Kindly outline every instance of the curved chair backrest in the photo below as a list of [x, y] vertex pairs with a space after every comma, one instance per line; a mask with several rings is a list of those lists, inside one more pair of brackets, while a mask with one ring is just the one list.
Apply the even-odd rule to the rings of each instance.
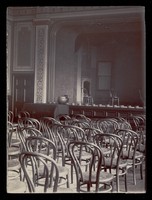
[[14, 130], [13, 129], [13, 125], [9, 120], [7, 123], [7, 144], [9, 148], [11, 146], [12, 136]]
[[90, 124], [91, 123], [91, 119], [82, 114], [74, 114], [72, 117], [73, 120], [75, 120], [75, 119], [79, 121], [86, 122]]
[[97, 146], [98, 146], [102, 149], [106, 148], [110, 150], [109, 156], [108, 156], [110, 159], [110, 164], [109, 168], [112, 169], [114, 162], [116, 162], [117, 170], [119, 170], [119, 165], [120, 159], [122, 152], [123, 146], [123, 142], [122, 140], [118, 135], [106, 133], [102, 133], [100, 134], [96, 134], [94, 137], [94, 141], [95, 141]]
[[56, 159], [56, 148], [54, 143], [50, 140], [48, 138], [36, 136], [31, 136], [27, 138], [26, 139], [26, 146], [28, 151], [36, 152], [46, 154], [44, 155], [50, 156], [51, 154], [51, 156], [55, 161]]
[[30, 136], [38, 136], [42, 137], [43, 136], [41, 131], [39, 131], [39, 130], [32, 127], [24, 127], [26, 128], [22, 127], [24, 128], [18, 127], [18, 134], [22, 144], [22, 150], [27, 151], [26, 141], [26, 137], [27, 138]]
[[135, 129], [133, 130], [138, 131], [143, 130], [145, 125], [145, 118], [141, 115], [136, 115], [138, 116], [134, 116], [132, 117]]
[[85, 134], [83, 129], [79, 127], [71, 125], [60, 125], [54, 124], [52, 128], [53, 128], [53, 132], [55, 139], [56, 148], [62, 153], [62, 164], [64, 167], [65, 163], [65, 157], [68, 157], [69, 152], [67, 147], [69, 142], [72, 141], [84, 141], [85, 139]]
[[30, 113], [26, 111], [20, 111], [18, 114], [18, 119], [23, 118], [30, 118]]
[[123, 148], [122, 157], [123, 159], [127, 158], [125, 159], [130, 158], [135, 159], [135, 154], [136, 152], [139, 139], [138, 135], [135, 131], [128, 129], [121, 129], [117, 130], [113, 133], [119, 136], [122, 139], [123, 143]]
[[14, 113], [12, 111], [8, 111], [8, 121], [12, 123], [14, 122]]
[[72, 140], [78, 141], [76, 140], [84, 141], [85, 139], [85, 137], [84, 130], [80, 127], [72, 125], [56, 125], [56, 127], [57, 133], [59, 137], [65, 139], [63, 140], [67, 142], [65, 143], [69, 143]]
[[39, 120], [46, 122], [49, 122], [51, 124], [61, 124], [60, 121], [52, 117], [43, 117]]
[[86, 128], [83, 128], [83, 129], [85, 133], [85, 137], [87, 142], [91, 143], [95, 143], [94, 139], [95, 135], [100, 134], [104, 134], [102, 133], [104, 132], [99, 129], [94, 128], [90, 127]]
[[48, 130], [46, 125], [48, 120], [49, 119], [43, 117], [41, 118], [40, 119], [40, 129], [44, 137], [49, 138], [48, 135]]
[[87, 121], [83, 121], [79, 120], [81, 121], [75, 120], [73, 120], [71, 124], [72, 125], [77, 126], [81, 128], [86, 128], [90, 127], [90, 125]]
[[108, 133], [112, 133], [116, 130], [120, 128], [119, 124], [117, 120], [113, 118], [109, 118], [105, 120], [108, 126], [106, 133], [107, 132]]
[[25, 118], [18, 119], [18, 125], [21, 127], [32, 127], [37, 129], [40, 130], [40, 123], [37, 119], [33, 118], [27, 118], [29, 117]]
[[[68, 150], [72, 160], [75, 170], [76, 174], [77, 186], [77, 191], [80, 192], [81, 190], [81, 186], [82, 184], [84, 188], [85, 183], [87, 187], [87, 191], [89, 191], [92, 184], [95, 184], [95, 191], [97, 192], [99, 189], [99, 182], [100, 172], [102, 164], [103, 156], [101, 149], [96, 145], [90, 143], [79, 141], [71, 141], [68, 145]], [[84, 163], [82, 155], [84, 155], [84, 151], [85, 152], [90, 156], [86, 162], [86, 164], [89, 164], [89, 176], [87, 182], [84, 178]], [[94, 165], [96, 162], [96, 169], [94, 169]], [[91, 176], [94, 174], [95, 174], [95, 176]]]
[[125, 120], [121, 120], [121, 118], [119, 123], [118, 121], [119, 125], [119, 129], [128, 129], [132, 130], [132, 127], [129, 121]]
[[[47, 192], [47, 190], [50, 186], [50, 182], [53, 178], [54, 183], [53, 186], [53, 192], [57, 192], [58, 183], [59, 177], [59, 172], [57, 164], [55, 160], [43, 154], [35, 152], [31, 152], [27, 151], [26, 152], [22, 152], [20, 155], [20, 160], [21, 166], [25, 176], [30, 194], [36, 192], [36, 188], [39, 184], [35, 181], [42, 177], [44, 178], [44, 182], [43, 187], [44, 188], [42, 192]], [[39, 166], [41, 166], [41, 168], [40, 168]], [[32, 172], [32, 174], [29, 173]], [[41, 171], [39, 170], [41, 169]]]
[[106, 119], [103, 120], [100, 119], [96, 120], [96, 126], [95, 127], [100, 130], [104, 133], [106, 133], [108, 130], [108, 123], [104, 120]]
[[70, 125], [72, 121], [71, 117], [67, 114], [58, 114], [60, 115], [56, 116], [56, 119], [62, 123], [60, 124], [66, 125]]
[[44, 136], [45, 137], [51, 140], [51, 142], [52, 140], [54, 144], [57, 144], [58, 140], [57, 142], [57, 137], [55, 133], [56, 132], [55, 129], [56, 126], [54, 125], [62, 125], [59, 121], [54, 118], [50, 117], [45, 117], [41, 118], [40, 122], [41, 126], [41, 130]]

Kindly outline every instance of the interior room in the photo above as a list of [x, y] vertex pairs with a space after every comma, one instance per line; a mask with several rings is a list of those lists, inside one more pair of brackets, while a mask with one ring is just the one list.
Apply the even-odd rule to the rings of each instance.
[[[13, 160], [15, 154], [15, 160], [23, 154], [25, 150], [20, 134], [23, 129], [24, 122], [23, 118], [39, 121], [40, 125], [39, 131], [43, 132], [44, 118], [54, 119], [52, 123], [53, 125], [57, 119], [62, 125], [76, 126], [79, 117], [83, 118], [93, 128], [100, 129], [97, 121], [108, 123], [112, 126], [117, 122], [117, 128], [113, 131], [120, 129], [131, 130], [129, 134], [133, 132], [138, 135], [138, 142], [142, 140], [141, 146], [144, 150], [140, 152], [143, 155], [141, 160], [134, 158], [139, 164], [143, 164], [145, 170], [145, 142], [146, 138], [145, 127], [146, 92], [145, 77], [146, 66], [145, 39], [145, 9], [141, 6], [43, 6], [36, 7], [8, 7], [6, 15], [7, 37], [6, 45], [7, 63], [7, 110], [9, 123], [8, 128], [9, 136], [8, 149], [8, 161]], [[141, 170], [135, 175], [134, 168], [139, 168], [132, 165], [132, 167], [127, 167], [129, 179], [130, 183], [128, 183], [129, 192], [145, 192], [145, 171], [142, 179], [139, 178]], [[21, 175], [25, 178], [19, 181], [26, 184], [26, 191], [32, 192], [36, 189], [31, 189], [25, 175], [25, 170], [23, 165], [19, 162], [18, 168]], [[21, 143], [17, 143], [14, 148], [21, 147], [17, 154], [12, 153], [12, 149], [11, 142], [15, 131], [14, 139], [18, 139]], [[114, 189], [105, 191], [126, 192], [123, 187], [122, 191], [119, 187], [119, 181], [114, 181]], [[17, 192], [15, 187], [12, 189], [13, 178], [8, 178], [9, 187], [11, 192]], [[75, 183], [77, 186], [73, 192], [80, 192], [80, 183]], [[11, 167], [9, 171], [11, 177], [15, 174]], [[138, 150], [140, 144], [136, 142], [137, 147], [132, 148]], [[119, 126], [125, 123], [126, 129]], [[25, 127], [30, 127], [28, 122]], [[33, 184], [31, 188], [37, 187]], [[102, 131], [106, 134], [102, 126]], [[132, 172], [134, 177], [132, 182]], [[73, 187], [72, 182], [69, 186]], [[96, 192], [100, 192], [96, 188]]]

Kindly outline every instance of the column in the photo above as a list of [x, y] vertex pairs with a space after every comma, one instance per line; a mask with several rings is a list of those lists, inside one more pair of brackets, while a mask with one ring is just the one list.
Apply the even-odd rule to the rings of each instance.
[[47, 77], [48, 59], [48, 25], [45, 25], [40, 24], [36, 25], [36, 40], [35, 59], [35, 86], [34, 92], [35, 90], [34, 98], [34, 102], [37, 103], [46, 103], [47, 97]]

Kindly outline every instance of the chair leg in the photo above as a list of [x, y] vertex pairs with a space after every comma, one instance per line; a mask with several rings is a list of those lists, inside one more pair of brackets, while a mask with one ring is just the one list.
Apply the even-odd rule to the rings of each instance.
[[73, 165], [71, 163], [71, 185], [73, 182]]
[[140, 167], [140, 171], [141, 179], [143, 179], [143, 164], [141, 162]]
[[127, 186], [127, 172], [125, 175], [125, 191], [127, 192], [128, 191]]
[[88, 183], [87, 186], [87, 191], [90, 192], [90, 183]]
[[135, 169], [135, 165], [133, 165], [133, 182], [135, 186], [136, 184], [136, 178]]
[[114, 182], [113, 180], [111, 183], [112, 188], [111, 192], [113, 192], [114, 185], [113, 181]]
[[119, 97], [118, 100], [118, 107], [120, 103], [119, 102]]
[[116, 191], [119, 192], [120, 191], [120, 187], [119, 184], [120, 186], [119, 181], [119, 175], [116, 175]]
[[66, 177], [67, 181], [67, 188], [71, 187], [70, 186], [69, 181], [69, 175], [67, 173]]

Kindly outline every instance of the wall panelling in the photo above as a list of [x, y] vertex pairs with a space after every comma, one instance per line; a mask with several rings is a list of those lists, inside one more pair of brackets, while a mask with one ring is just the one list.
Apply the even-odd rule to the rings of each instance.
[[15, 27], [14, 30], [14, 58], [13, 67], [13, 71], [33, 71], [34, 69], [34, 30], [33, 26], [31, 22], [23, 22], [21, 23], [16, 23], [14, 27]]

